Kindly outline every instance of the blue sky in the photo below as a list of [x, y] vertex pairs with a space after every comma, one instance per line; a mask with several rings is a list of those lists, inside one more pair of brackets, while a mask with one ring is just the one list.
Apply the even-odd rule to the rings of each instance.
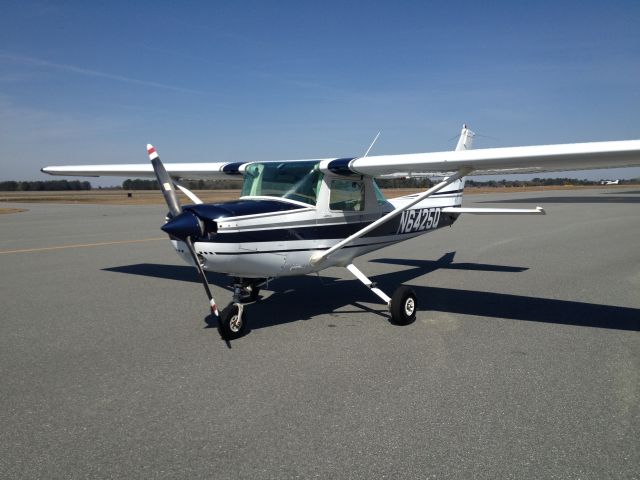
[[[636, 2], [441, 2], [258, 1], [208, 2], [60, 2], [4, 0], [0, 22], [0, 179], [40, 179], [43, 165], [101, 163], [145, 163], [145, 144], [153, 142], [166, 162], [262, 160], [362, 155], [378, 130], [383, 132], [371, 154], [404, 153], [452, 149], [462, 122], [481, 134], [475, 147], [488, 147], [640, 138], [640, 4]], [[589, 176], [640, 176], [640, 168], [593, 174]], [[118, 184], [122, 179], [112, 179], [103, 184]]]

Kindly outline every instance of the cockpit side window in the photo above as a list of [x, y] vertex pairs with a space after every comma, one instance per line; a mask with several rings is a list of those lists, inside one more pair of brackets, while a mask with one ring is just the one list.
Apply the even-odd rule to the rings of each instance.
[[243, 186], [241, 196], [257, 196], [262, 195], [262, 175], [264, 168], [264, 164], [251, 164], [245, 169]]
[[365, 190], [363, 182], [350, 180], [334, 180], [331, 182], [330, 205], [330, 210], [353, 211], [364, 211], [365, 207]]

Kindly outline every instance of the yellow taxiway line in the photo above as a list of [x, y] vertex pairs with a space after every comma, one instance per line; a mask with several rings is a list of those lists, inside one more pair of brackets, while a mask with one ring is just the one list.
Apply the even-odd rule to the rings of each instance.
[[0, 250], [0, 254], [8, 254], [23, 253], [38, 252], [56, 250], [76, 248], [82, 248], [104, 246], [122, 244], [126, 244], [148, 242], [152, 241], [167, 240], [167, 236], [163, 237], [159, 237], [140, 239], [117, 241], [82, 244], [63, 245], [47, 247], [25, 249], [9, 250]]

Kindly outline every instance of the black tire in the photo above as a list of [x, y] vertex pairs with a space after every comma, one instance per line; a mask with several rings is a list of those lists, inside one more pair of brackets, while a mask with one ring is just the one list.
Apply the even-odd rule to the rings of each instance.
[[221, 312], [219, 320], [219, 329], [222, 337], [226, 340], [232, 340], [241, 337], [246, 332], [247, 318], [244, 309], [241, 316], [239, 316], [239, 309], [238, 305], [233, 303], [229, 305]]
[[415, 292], [411, 288], [404, 286], [399, 286], [392, 295], [390, 311], [391, 313], [391, 322], [397, 325], [407, 325], [415, 321], [417, 308], [417, 298]]

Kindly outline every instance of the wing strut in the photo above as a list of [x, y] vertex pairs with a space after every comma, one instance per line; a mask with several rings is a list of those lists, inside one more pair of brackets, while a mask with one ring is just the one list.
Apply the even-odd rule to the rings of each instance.
[[345, 267], [359, 280], [380, 298], [388, 305], [390, 304], [391, 298], [378, 288], [375, 283], [370, 280], [364, 273], [359, 270], [356, 266], [351, 263]]
[[463, 167], [454, 174], [446, 178], [441, 182], [435, 185], [418, 196], [412, 201], [405, 205], [392, 211], [360, 230], [343, 240], [327, 250], [315, 253], [310, 260], [311, 265], [317, 265], [323, 261], [336, 251], [342, 248], [353, 241], [363, 236], [383, 224], [399, 215], [406, 210], [450, 184], [470, 173], [472, 169], [467, 167]]
[[193, 192], [174, 180], [174, 185], [179, 189], [192, 201], [196, 204], [203, 204], [203, 201]]

